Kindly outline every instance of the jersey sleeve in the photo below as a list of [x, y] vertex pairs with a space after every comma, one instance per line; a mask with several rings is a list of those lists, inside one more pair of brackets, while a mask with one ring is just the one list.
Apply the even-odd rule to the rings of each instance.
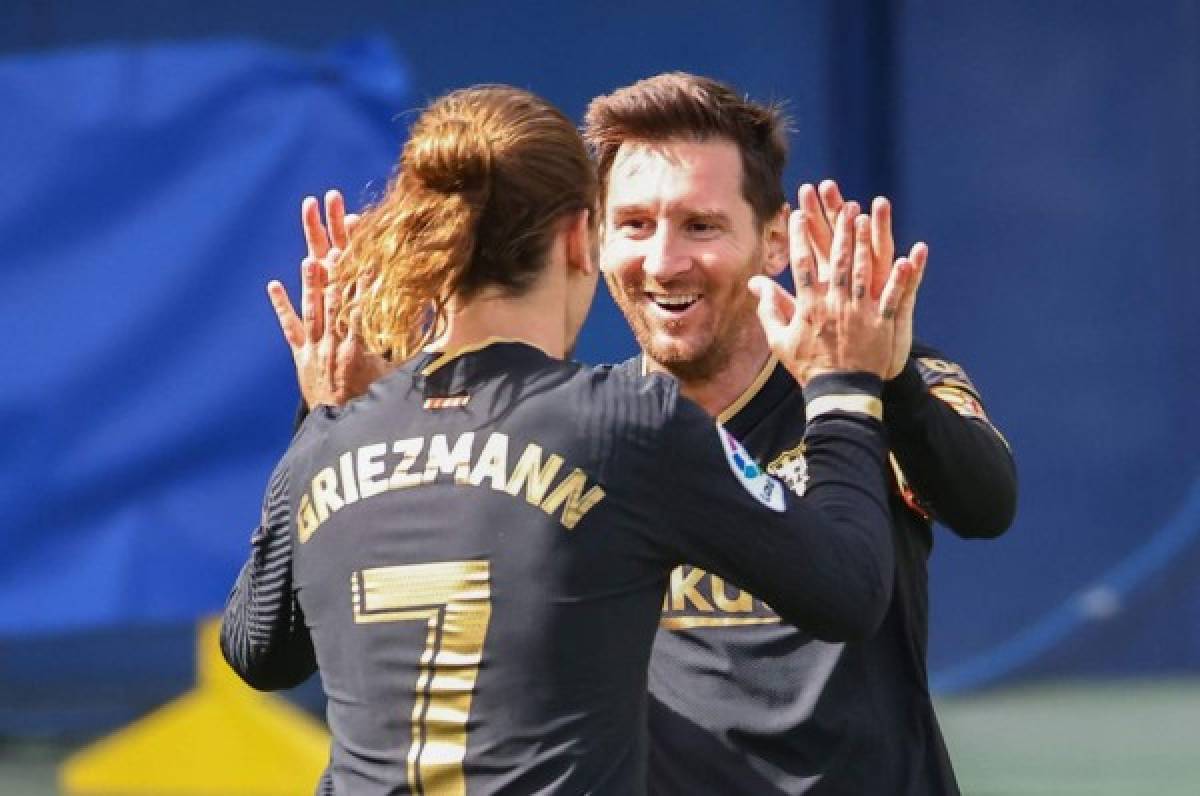
[[1007, 442], [988, 418], [978, 391], [962, 367], [926, 346], [914, 346], [913, 354], [899, 376], [887, 384], [884, 393], [884, 413], [891, 449], [905, 478], [922, 506], [937, 520], [964, 538], [989, 538], [999, 536], [1010, 526], [1016, 510], [1017, 482], [1015, 463]]
[[680, 398], [665, 425], [659, 470], [665, 491], [661, 523], [678, 562], [693, 564], [733, 582], [766, 601], [782, 618], [819, 638], [832, 641], [858, 640], [872, 636], [882, 621], [891, 596], [894, 565], [885, 471], [886, 451], [879, 406], [882, 382], [866, 374], [833, 374], [815, 379], [803, 391], [810, 418], [803, 440], [798, 440], [778, 479], [764, 471], [731, 435], [695, 405]]
[[298, 686], [316, 671], [316, 659], [303, 614], [292, 589], [291, 513], [287, 489], [288, 475], [285, 457], [272, 475], [263, 503], [260, 524], [252, 536], [250, 556], [242, 568], [227, 601], [222, 618], [220, 642], [224, 657], [237, 674], [248, 684], [259, 690], [274, 690]]

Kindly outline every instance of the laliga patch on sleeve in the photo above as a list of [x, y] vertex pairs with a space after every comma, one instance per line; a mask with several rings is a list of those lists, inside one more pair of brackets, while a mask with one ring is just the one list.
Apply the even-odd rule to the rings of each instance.
[[763, 471], [735, 437], [730, 434], [718, 423], [716, 428], [726, 454], [727, 460], [734, 474], [746, 490], [757, 500], [765, 506], [777, 512], [783, 512], [785, 508], [784, 489], [778, 481]]

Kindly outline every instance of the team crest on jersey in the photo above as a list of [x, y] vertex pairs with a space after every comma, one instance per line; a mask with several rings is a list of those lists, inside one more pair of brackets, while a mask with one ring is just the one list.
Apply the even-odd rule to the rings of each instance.
[[777, 512], [782, 512], [786, 509], [782, 484], [762, 470], [737, 439], [728, 433], [721, 425], [717, 424], [716, 428], [723, 445], [730, 468], [746, 490], [763, 505]]
[[806, 460], [804, 456], [806, 446], [802, 443], [782, 453], [768, 464], [767, 472], [780, 480], [798, 497], [804, 497], [809, 477]]
[[916, 367], [926, 385], [930, 387], [939, 386], [955, 387], [968, 391], [977, 396], [978, 392], [962, 367], [956, 363], [943, 359], [931, 357], [922, 357], [915, 360]]
[[986, 422], [990, 422], [982, 406], [973, 393], [961, 388], [949, 386], [937, 386], [931, 389], [931, 393], [955, 410], [959, 414], [965, 417], [978, 419]]

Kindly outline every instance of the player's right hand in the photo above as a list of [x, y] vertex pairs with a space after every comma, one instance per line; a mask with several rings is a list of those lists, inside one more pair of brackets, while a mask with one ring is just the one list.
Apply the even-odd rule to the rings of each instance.
[[317, 199], [306, 196], [301, 207], [301, 220], [308, 251], [301, 265], [301, 293], [302, 317], [297, 315], [285, 288], [278, 280], [272, 280], [266, 288], [284, 336], [292, 352], [300, 391], [309, 409], [319, 404], [340, 405], [364, 393], [373, 381], [390, 370], [392, 366], [385, 359], [367, 350], [356, 333], [356, 322], [342, 330], [335, 321], [342, 298], [335, 289], [336, 270], [359, 217], [347, 214], [341, 193], [333, 189], [325, 194], [325, 213], [329, 229], [323, 225]]

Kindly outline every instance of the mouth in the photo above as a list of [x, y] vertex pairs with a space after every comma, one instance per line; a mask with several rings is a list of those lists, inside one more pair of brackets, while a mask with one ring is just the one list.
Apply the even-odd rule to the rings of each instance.
[[701, 300], [702, 294], [696, 292], [676, 293], [645, 292], [645, 298], [656, 307], [659, 313], [668, 318], [679, 318], [685, 314]]

